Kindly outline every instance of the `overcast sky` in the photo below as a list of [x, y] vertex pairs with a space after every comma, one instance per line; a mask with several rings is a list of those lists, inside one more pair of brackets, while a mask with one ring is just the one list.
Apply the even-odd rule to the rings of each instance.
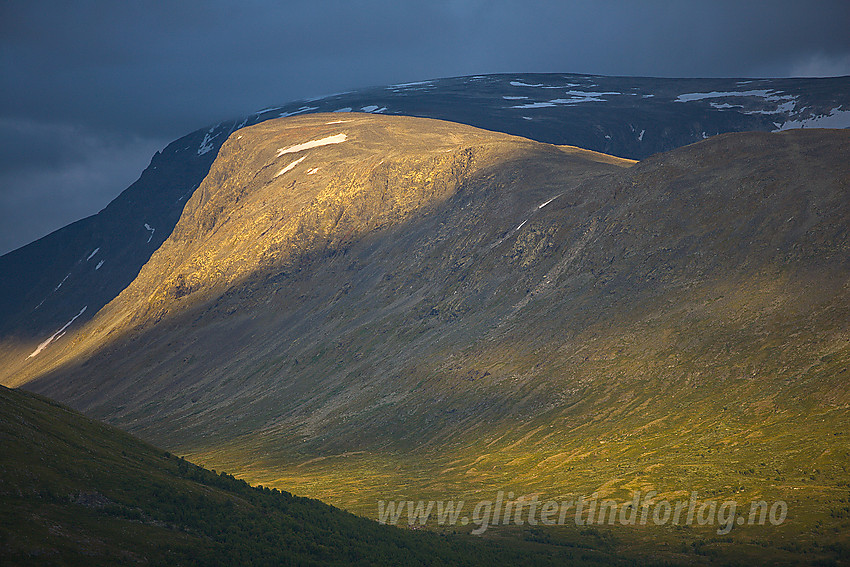
[[347, 1], [133, 2], [129, 0], [55, 2], [0, 0], [0, 255], [75, 220], [97, 212], [138, 177], [153, 153], [174, 139], [203, 126], [291, 100], [363, 87], [451, 76], [504, 72], [554, 72], [679, 77], [833, 76], [850, 74], [850, 1], [697, 1], [605, 2], [464, 0], [442, 1], [367, 0]]

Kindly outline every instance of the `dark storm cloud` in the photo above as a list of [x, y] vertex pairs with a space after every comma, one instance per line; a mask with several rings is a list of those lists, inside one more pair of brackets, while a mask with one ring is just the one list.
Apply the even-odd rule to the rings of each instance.
[[86, 214], [94, 213], [138, 176], [154, 149], [183, 134], [213, 122], [293, 99], [367, 86], [447, 76], [497, 72], [578, 72], [621, 75], [689, 76], [773, 76], [850, 74], [850, 2], [831, 2], [561, 2], [463, 0], [422, 2], [363, 1], [245, 2], [115, 2], [110, 0], [68, 3], [21, 1], [0, 3], [0, 185], [0, 254]]

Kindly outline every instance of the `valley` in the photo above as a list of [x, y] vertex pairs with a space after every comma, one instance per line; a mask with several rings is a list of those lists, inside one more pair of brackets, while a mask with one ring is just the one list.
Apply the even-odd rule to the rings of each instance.
[[593, 493], [625, 503], [636, 490], [675, 502], [697, 491], [702, 499], [788, 502], [788, 520], [777, 526], [738, 526], [720, 537], [711, 526], [608, 529], [643, 554], [664, 547], [670, 560], [697, 563], [718, 557], [796, 562], [847, 557], [850, 442], [847, 437], [850, 298], [848, 208], [850, 135], [842, 129], [724, 134], [636, 161], [430, 119], [348, 113], [292, 115], [232, 132], [168, 235], [128, 286], [101, 309], [42, 348], [44, 336], [4, 341], [2, 383], [46, 395], [204, 466], [375, 518], [378, 500], [485, 500], [501, 491], [556, 500]]

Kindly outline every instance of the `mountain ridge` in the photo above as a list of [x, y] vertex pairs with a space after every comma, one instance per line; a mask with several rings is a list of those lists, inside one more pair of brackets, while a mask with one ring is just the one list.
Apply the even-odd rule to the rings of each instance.
[[729, 131], [762, 130], [827, 123], [834, 127], [849, 127], [850, 78], [798, 79], [656, 79], [567, 74], [504, 74], [450, 78], [368, 89], [289, 103], [201, 129], [180, 138], [156, 154], [138, 181], [97, 215], [83, 219], [44, 238], [0, 257], [0, 335], [8, 342], [46, 339], [80, 311], [72, 303], [90, 307], [76, 322], [82, 324], [126, 287], [175, 226], [187, 199], [203, 179], [224, 139], [240, 128], [282, 116], [348, 109], [444, 119], [555, 144], [568, 144], [629, 158], [640, 158], [702, 139], [706, 136]]
[[[323, 254], [298, 270], [259, 277], [161, 322], [119, 348], [26, 386], [66, 400], [133, 431], [166, 439], [198, 455], [206, 442], [210, 451], [253, 431], [299, 461], [354, 448], [424, 446], [439, 447], [468, 422], [467, 437], [506, 409], [517, 418], [585, 406], [567, 422], [603, 408], [599, 392], [636, 388], [642, 380], [662, 380], [668, 388], [729, 383], [729, 397], [766, 388], [753, 402], [795, 406], [780, 378], [737, 382], [736, 363], [724, 361], [724, 349], [745, 368], [783, 370], [787, 379], [817, 357], [832, 356], [832, 366], [846, 360], [841, 313], [847, 312], [844, 180], [847, 132], [808, 132], [723, 136], [647, 160], [621, 172], [588, 177], [563, 194], [562, 180], [540, 173], [552, 185], [539, 187], [528, 179], [514, 179], [514, 190], [462, 191], [440, 212], [362, 237], [344, 253]], [[836, 378], [820, 377], [807, 397], [839, 410], [847, 397], [831, 382]], [[607, 349], [633, 351], [610, 378], [605, 376]], [[808, 348], [783, 346], [794, 328], [811, 329]], [[687, 369], [679, 384], [655, 358]], [[230, 426], [224, 438], [212, 418], [225, 412]], [[619, 325], [634, 343], [615, 347]], [[525, 195], [525, 208], [505, 205], [511, 195]], [[503, 173], [507, 181], [540, 159]], [[433, 404], [447, 404], [446, 413], [429, 414]], [[773, 361], [757, 354], [772, 343]], [[586, 363], [575, 358], [582, 349], [593, 355]], [[551, 395], [565, 387], [569, 393], [559, 401]], [[500, 210], [514, 211], [495, 225]], [[218, 435], [211, 447], [203, 438]]]
[[[720, 498], [788, 501], [789, 521], [774, 529], [738, 528], [711, 549], [775, 548], [792, 537], [813, 557], [831, 546], [846, 545], [841, 499], [846, 496], [848, 440], [841, 432], [850, 406], [844, 382], [850, 363], [848, 249], [850, 131], [826, 130], [725, 134], [633, 163], [426, 119], [322, 114], [265, 122], [233, 134], [172, 234], [133, 283], [103, 313], [29, 360], [20, 382], [204, 464], [265, 485], [281, 486], [372, 517], [376, 500], [483, 499], [500, 490], [559, 498], [582, 493], [627, 500], [634, 490], [653, 490], [671, 500], [695, 491]], [[677, 547], [709, 536], [697, 530], [651, 534]], [[324, 198], [327, 185], [346, 201], [334, 209]], [[389, 210], [398, 222], [371, 222]], [[394, 207], [402, 197], [413, 197], [411, 209]], [[240, 263], [219, 262], [232, 253]]]

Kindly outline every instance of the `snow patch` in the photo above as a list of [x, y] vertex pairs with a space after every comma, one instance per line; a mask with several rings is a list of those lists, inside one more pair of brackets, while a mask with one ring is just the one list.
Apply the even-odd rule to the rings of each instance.
[[537, 210], [541, 209], [549, 204], [556, 199], [562, 195], [558, 194], [545, 202], [539, 205], [538, 204]]
[[516, 105], [511, 108], [524, 109], [532, 109], [550, 107], [554, 107], [557, 105], [552, 102], [534, 102], [536, 103], [531, 103], [523, 105]]
[[792, 100], [778, 105], [775, 110], [769, 111], [764, 110], [742, 111], [746, 114], [771, 114], [788, 113], [793, 112], [796, 106], [796, 100]]
[[275, 176], [276, 177], [282, 175], [291, 170], [306, 158], [308, 156], [302, 156], [302, 157], [292, 162], [288, 165], [279, 171]]
[[638, 139], [639, 142], [643, 140], [643, 136], [644, 136], [646, 130], [644, 129], [642, 129], [637, 139]]
[[828, 128], [839, 129], [850, 128], [850, 111], [840, 110], [841, 106], [833, 109], [827, 114], [813, 116], [809, 118], [790, 121], [787, 121], [773, 131], [781, 131], [799, 128]]
[[417, 82], [401, 83], [399, 84], [391, 85], [386, 89], [406, 88], [418, 86], [428, 86], [432, 85], [432, 81], [419, 81]]
[[617, 95], [621, 96], [623, 94], [621, 92], [611, 91], [602, 92], [598, 91], [579, 91], [571, 90], [564, 93], [571, 96], [573, 98], [567, 100], [574, 103], [578, 99], [586, 99], [607, 96], [613, 95]]
[[721, 103], [712, 102], [708, 103], [714, 108], [724, 110], [722, 109], [739, 108], [743, 108], [743, 105], [735, 105], [728, 103]]
[[528, 99], [528, 97], [526, 96], [503, 96], [502, 98], [506, 100], [521, 100]]
[[87, 257], [86, 261], [88, 261], [97, 254], [100, 249], [98, 246], [94, 251], [90, 253], [91, 254]]
[[747, 91], [717, 91], [688, 93], [680, 94], [675, 100], [675, 102], [687, 102], [712, 98], [737, 97], [755, 96], [764, 97], [768, 96], [771, 91], [769, 90], [751, 90]]
[[151, 227], [148, 223], [144, 223], [144, 229], [150, 232], [150, 234], [147, 242], [150, 243], [155, 231], [155, 229]]
[[256, 115], [260, 115], [269, 112], [277, 110], [281, 110], [279, 109], [283, 107], [268, 107], [254, 112], [253, 114]]
[[219, 134], [212, 135], [216, 127], [212, 127], [205, 135], [204, 138], [197, 151], [197, 156], [203, 155], [213, 150], [214, 146], [213, 141]]
[[548, 102], [556, 104], [571, 104], [585, 102], [605, 102], [604, 99], [599, 98], [595, 97], [574, 97], [576, 98], [564, 99], [565, 98], [554, 99]]
[[510, 81], [509, 85], [517, 87], [542, 87], [545, 85], [541, 84], [528, 84], [521, 81]]
[[57, 338], [62, 336], [67, 328], [80, 316], [86, 311], [87, 307], [88, 306], [84, 306], [76, 316], [75, 316], [69, 321], [61, 328], [49, 338], [40, 344], [38, 346], [27, 358], [28, 359], [33, 357], [37, 355], [53, 341]]
[[537, 108], [552, 107], [558, 105], [569, 105], [590, 102], [606, 102], [605, 99], [600, 97], [612, 95], [623, 95], [619, 92], [576, 91], [572, 90], [565, 93], [571, 98], [560, 98], [554, 99], [544, 102], [537, 102], [520, 105], [516, 105], [512, 107], [520, 109], [529, 108]]
[[335, 113], [343, 113], [350, 112], [352, 111], [352, 107], [345, 107], [332, 111]]
[[796, 96], [784, 94], [782, 92], [769, 89], [757, 89], [759, 90], [736, 91], [714, 91], [702, 93], [687, 93], [679, 95], [674, 102], [686, 102], [714, 98], [739, 97], [760, 97], [770, 101], [777, 102], [783, 100], [796, 100]]
[[287, 117], [307, 112], [308, 112], [320, 109], [318, 107], [303, 106], [295, 111], [289, 112], [283, 112], [279, 114], [279, 117]]
[[99, 270], [102, 265], [104, 264], [104, 260], [102, 260], [96, 265], [95, 270]]
[[277, 154], [277, 157], [290, 153], [294, 153], [313, 148], [333, 144], [341, 143], [347, 141], [347, 134], [341, 133], [320, 139], [307, 142], [280, 149]]
[[387, 107], [379, 107], [376, 105], [368, 105], [370, 106], [365, 106], [360, 109], [362, 112], [373, 113], [381, 113], [387, 110]]
[[68, 273], [58, 285], [54, 288], [54, 292], [58, 290], [69, 277], [70, 275], [70, 273]]
[[306, 175], [312, 175], [316, 173], [319, 169], [318, 167], [310, 169], [306, 173]]
[[523, 221], [514, 229], [514, 231], [518, 231], [519, 230], [527, 223], [528, 219], [526, 219]]
[[328, 99], [348, 94], [352, 91], [344, 91], [340, 92], [323, 95], [307, 98], [304, 99], [304, 101], [309, 102], [314, 102], [320, 100]]

